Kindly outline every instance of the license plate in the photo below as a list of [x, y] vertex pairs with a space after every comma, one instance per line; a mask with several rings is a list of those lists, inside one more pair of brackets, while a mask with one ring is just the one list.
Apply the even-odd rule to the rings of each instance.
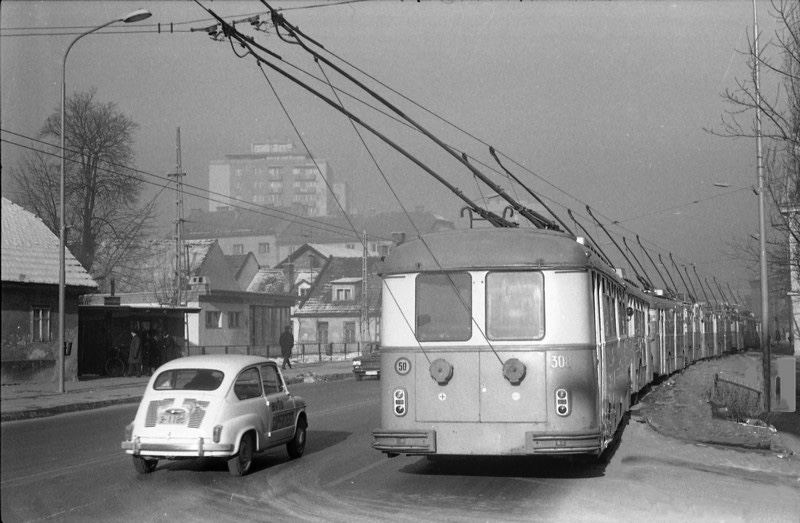
[[373, 376], [378, 374], [378, 371], [367, 371], [366, 370], [365, 375], [368, 375]]
[[185, 414], [164, 414], [160, 416], [158, 423], [161, 424], [184, 424], [186, 420], [185, 418]]

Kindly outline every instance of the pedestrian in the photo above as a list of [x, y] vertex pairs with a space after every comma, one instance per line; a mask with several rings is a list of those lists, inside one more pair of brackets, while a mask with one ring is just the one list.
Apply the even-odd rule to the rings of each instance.
[[177, 345], [175, 341], [168, 332], [165, 332], [162, 343], [162, 357], [164, 362], [168, 362], [181, 356], [177, 352]]
[[157, 368], [161, 365], [161, 361], [160, 347], [158, 337], [158, 333], [151, 328], [147, 337], [146, 342], [148, 346], [147, 355], [148, 355], [147, 364], [150, 376], [152, 375]]
[[286, 370], [287, 364], [290, 369], [292, 368], [290, 359], [292, 354], [292, 349], [294, 345], [294, 337], [291, 331], [291, 326], [287, 325], [284, 331], [281, 335], [279, 341], [281, 349], [281, 353], [283, 360], [282, 368]]
[[142, 367], [142, 348], [141, 339], [134, 330], [131, 333], [132, 338], [130, 343], [128, 359], [128, 368], [127, 375], [132, 376], [135, 372], [137, 377], [141, 377]]

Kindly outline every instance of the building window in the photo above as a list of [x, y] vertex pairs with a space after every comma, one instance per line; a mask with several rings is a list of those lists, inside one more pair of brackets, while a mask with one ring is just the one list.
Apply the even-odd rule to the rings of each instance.
[[32, 337], [32, 341], [39, 342], [47, 342], [51, 341], [50, 324], [50, 307], [32, 307], [32, 326], [31, 331]]
[[317, 343], [328, 343], [329, 335], [328, 322], [321, 322], [321, 321], [317, 323]]
[[258, 252], [262, 254], [265, 253], [269, 253], [270, 251], [270, 247], [269, 243], [259, 243]]
[[356, 326], [355, 322], [344, 322], [344, 343], [351, 343], [356, 341]]
[[334, 294], [333, 301], [348, 301], [353, 299], [353, 291], [352, 287], [338, 287], [334, 289]]
[[221, 311], [206, 311], [206, 328], [211, 329], [216, 329], [221, 328]]
[[234, 244], [232, 248], [233, 250], [233, 254], [235, 255], [239, 255], [243, 254], [243, 244]]
[[228, 328], [241, 328], [241, 317], [242, 313], [239, 311], [232, 311], [228, 313]]

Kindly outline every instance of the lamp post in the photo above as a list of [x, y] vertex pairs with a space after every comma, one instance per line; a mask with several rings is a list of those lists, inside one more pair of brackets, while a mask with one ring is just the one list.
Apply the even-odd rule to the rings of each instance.
[[81, 34], [72, 41], [67, 48], [62, 61], [61, 106], [61, 156], [60, 179], [60, 216], [59, 247], [60, 251], [59, 260], [59, 312], [58, 343], [57, 347], [59, 367], [59, 393], [65, 393], [65, 278], [66, 274], [65, 261], [65, 237], [66, 233], [65, 214], [65, 112], [66, 86], [66, 62], [69, 51], [79, 39], [117, 22], [134, 23], [149, 18], [152, 14], [143, 8], [130, 13], [123, 17], [105, 23]]

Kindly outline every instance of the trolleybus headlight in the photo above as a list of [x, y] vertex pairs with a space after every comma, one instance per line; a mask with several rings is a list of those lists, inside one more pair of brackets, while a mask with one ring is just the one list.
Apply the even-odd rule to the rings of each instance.
[[570, 411], [570, 400], [568, 391], [562, 388], [555, 391], [555, 403], [556, 413], [560, 416], [565, 416], [569, 415]]
[[407, 411], [407, 394], [405, 389], [399, 388], [394, 390], [393, 395], [393, 406], [394, 414], [399, 417], [405, 415]]
[[506, 380], [513, 385], [519, 385], [526, 375], [526, 366], [519, 360], [515, 358], [510, 358], [503, 365], [503, 374]]
[[432, 378], [440, 385], [446, 385], [453, 376], [454, 369], [450, 363], [444, 359], [439, 358], [432, 362], [429, 368], [429, 372]]

